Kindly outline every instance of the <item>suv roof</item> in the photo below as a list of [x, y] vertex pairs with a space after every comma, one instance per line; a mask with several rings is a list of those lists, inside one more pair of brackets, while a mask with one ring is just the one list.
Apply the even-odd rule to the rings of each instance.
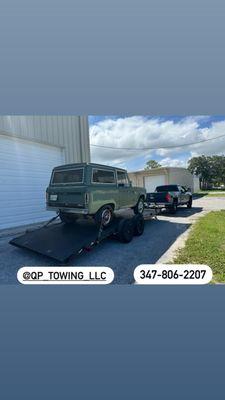
[[87, 163], [77, 163], [65, 164], [58, 166], [54, 167], [54, 170], [61, 169], [67, 169], [77, 167], [84, 167], [88, 165], [99, 168], [104, 168], [115, 169], [123, 171], [127, 172], [125, 171], [127, 170], [118, 167], [106, 165], [94, 163], [89, 163], [85, 162]]

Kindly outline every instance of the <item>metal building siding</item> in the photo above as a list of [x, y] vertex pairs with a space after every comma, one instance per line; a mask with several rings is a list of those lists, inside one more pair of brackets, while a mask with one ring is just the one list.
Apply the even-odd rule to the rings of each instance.
[[65, 163], [80, 162], [90, 162], [89, 128], [87, 116], [0, 116], [0, 133], [20, 138], [57, 146], [64, 147], [65, 155]]
[[0, 229], [3, 229], [46, 220], [55, 214], [51, 212], [47, 212], [45, 205], [45, 191], [50, 179], [52, 168], [56, 165], [60, 165], [64, 163], [64, 159], [63, 148], [39, 143], [33, 141], [25, 140], [6, 135], [0, 135], [0, 181], [5, 190], [1, 190], [0, 203]]

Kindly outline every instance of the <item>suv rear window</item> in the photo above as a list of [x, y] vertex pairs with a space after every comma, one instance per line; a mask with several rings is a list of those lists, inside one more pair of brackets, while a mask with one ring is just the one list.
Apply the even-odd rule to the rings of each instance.
[[167, 192], [178, 191], [178, 186], [176, 185], [165, 185], [161, 186], [157, 186], [155, 190], [157, 192]]
[[65, 184], [82, 183], [83, 181], [84, 169], [82, 168], [78, 168], [80, 169], [63, 170], [59, 171], [54, 171], [53, 173], [52, 182], [50, 183], [55, 184]]
[[93, 169], [92, 176], [92, 182], [95, 183], [115, 183], [115, 175], [114, 171], [99, 169]]

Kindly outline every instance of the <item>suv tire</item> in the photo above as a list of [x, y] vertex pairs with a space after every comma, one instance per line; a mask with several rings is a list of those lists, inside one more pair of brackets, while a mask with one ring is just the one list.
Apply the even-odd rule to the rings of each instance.
[[140, 197], [137, 203], [133, 209], [135, 214], [137, 215], [138, 214], [143, 214], [144, 210], [144, 201], [143, 197]]
[[95, 215], [94, 218], [97, 225], [101, 225], [101, 223], [103, 227], [108, 227], [111, 223], [112, 222], [114, 217], [114, 213], [113, 209], [110, 205], [106, 205], [99, 209]]

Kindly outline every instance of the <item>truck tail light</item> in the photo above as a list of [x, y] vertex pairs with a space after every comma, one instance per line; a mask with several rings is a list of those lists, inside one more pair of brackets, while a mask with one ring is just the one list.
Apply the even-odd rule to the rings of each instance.
[[168, 192], [165, 197], [166, 201], [169, 202], [170, 202], [171, 198], [171, 196]]

